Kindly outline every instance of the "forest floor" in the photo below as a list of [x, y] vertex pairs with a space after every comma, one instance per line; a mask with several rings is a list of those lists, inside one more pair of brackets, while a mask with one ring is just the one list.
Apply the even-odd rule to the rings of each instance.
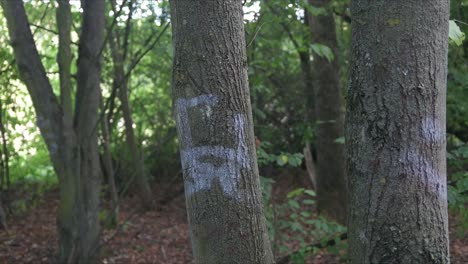
[[[138, 199], [130, 197], [124, 199], [120, 207], [120, 222], [117, 228], [104, 230], [102, 238], [104, 246], [101, 251], [101, 263], [107, 264], [116, 263], [123, 264], [132, 263], [162, 263], [166, 264], [177, 263], [193, 263], [191, 253], [184, 199], [180, 184], [177, 188], [179, 195], [171, 199], [168, 203], [148, 212], [138, 211]], [[57, 245], [56, 216], [58, 201], [58, 194], [57, 189], [46, 193], [35, 206], [23, 212], [10, 215], [8, 221], [8, 231], [0, 230], [0, 263], [11, 264], [32, 263], [53, 263], [57, 252]], [[468, 233], [461, 237], [456, 235], [457, 227], [453, 217], [451, 217], [450, 231], [451, 235], [451, 263], [456, 264], [468, 263]], [[322, 249], [319, 253], [309, 258], [306, 263], [317, 264], [340, 263], [339, 257]], [[277, 180], [274, 191], [275, 197], [282, 196], [297, 187], [297, 183], [285, 183]], [[159, 197], [160, 201], [168, 197]]]

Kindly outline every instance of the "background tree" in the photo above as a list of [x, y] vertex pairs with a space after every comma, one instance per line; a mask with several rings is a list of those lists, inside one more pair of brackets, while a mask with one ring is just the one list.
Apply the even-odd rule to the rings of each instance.
[[[128, 53], [129, 40], [132, 23], [132, 16], [135, 10], [134, 1], [132, 0], [129, 3], [129, 11], [124, 30], [124, 34], [120, 34], [118, 26], [111, 29], [109, 41], [113, 63], [113, 92], [117, 94], [121, 104], [122, 113], [125, 125], [125, 134], [128, 157], [130, 161], [130, 171], [132, 171], [130, 182], [134, 177], [137, 187], [137, 192], [141, 198], [143, 207], [147, 209], [150, 208], [153, 202], [151, 187], [148, 182], [147, 174], [143, 158], [135, 137], [134, 128], [134, 122], [132, 116], [132, 112], [129, 100], [129, 90], [128, 86], [130, 75], [125, 73], [125, 65]], [[117, 12], [115, 2], [113, 10]]]
[[318, 210], [323, 213], [332, 217], [342, 223], [346, 223], [346, 190], [344, 144], [338, 139], [342, 139], [344, 135], [344, 124], [343, 117], [341, 85], [340, 80], [340, 65], [337, 38], [336, 33], [335, 19], [333, 15], [331, 1], [327, 0], [308, 0], [311, 6], [320, 10], [310, 15], [309, 21], [312, 39], [314, 43], [319, 43], [326, 46], [331, 50], [333, 57], [331, 58], [316, 56], [313, 61], [312, 68], [312, 87], [308, 88], [314, 90], [314, 99], [308, 101], [314, 101], [316, 129], [315, 133], [316, 137], [315, 143], [317, 155], [316, 175], [317, 179], [317, 202]]
[[[123, 0], [106, 2], [104, 44], [99, 48], [102, 55], [101, 94], [101, 107], [96, 127], [101, 133], [99, 142], [100, 160], [104, 178], [100, 191], [101, 206], [99, 217], [103, 225], [100, 256], [102, 262], [188, 263], [193, 260], [189, 239], [179, 145], [173, 112], [171, 87], [173, 52], [171, 37], [169, 1], [151, 1]], [[280, 263], [324, 262], [335, 263], [346, 258], [345, 228], [317, 211], [317, 198], [307, 175], [305, 160], [314, 161], [311, 155], [301, 155], [307, 142], [315, 159], [320, 156], [312, 83], [314, 76], [308, 66], [321, 69], [338, 62], [340, 86], [345, 87], [349, 66], [351, 21], [347, 1], [331, 1], [324, 7], [301, 0], [243, 0], [246, 47], [248, 63], [247, 71], [251, 96], [263, 206], [273, 253]], [[8, 232], [0, 228], [0, 263], [37, 262], [57, 262], [58, 244], [50, 243], [58, 238], [54, 216], [58, 209], [60, 192], [58, 178], [51, 163], [46, 145], [37, 128], [32, 98], [21, 81], [8, 34], [7, 19], [0, 11], [0, 85], [1, 139], [0, 180], [1, 202], [8, 220]], [[468, 189], [468, 146], [466, 142], [468, 85], [465, 43], [462, 32], [468, 30], [466, 0], [452, 0], [450, 34], [447, 104], [447, 120], [448, 196], [450, 219], [451, 247], [451, 263], [465, 263]], [[83, 15], [81, 1], [51, 1], [30, 0], [23, 1], [32, 35], [48, 81], [58, 102], [66, 106], [73, 117], [76, 110], [77, 61]], [[128, 106], [131, 110], [132, 128], [140, 162], [145, 168], [153, 194], [152, 203], [156, 206], [142, 212], [141, 192], [136, 183], [136, 171], [128, 145], [123, 105], [114, 72], [117, 64], [126, 81]], [[314, 38], [308, 23], [312, 20], [332, 15], [336, 30], [330, 28], [328, 33], [335, 32], [337, 52]], [[188, 109], [192, 130], [198, 131], [212, 119], [208, 118], [197, 126], [197, 111], [206, 105], [200, 104]], [[123, 63], [114, 63], [112, 41], [116, 43], [118, 53], [126, 55]], [[211, 144], [237, 150], [238, 138], [228, 144], [216, 143]], [[234, 127], [236, 121], [224, 116], [226, 127]], [[228, 166], [217, 158], [213, 170]], [[211, 140], [195, 138], [199, 147]], [[314, 65], [320, 59], [324, 65]], [[183, 96], [188, 101], [194, 98]]]
[[447, 64], [449, 1], [375, 1], [370, 4], [366, 1], [355, 0], [351, 5], [353, 23], [352, 40], [352, 62], [348, 96], [346, 134], [350, 195], [349, 232], [349, 256], [351, 263], [449, 263], [448, 238], [446, 167], [445, 101], [447, 77]]
[[247, 63], [241, 1], [232, 0], [224, 1], [175, 1], [170, 1], [174, 36], [173, 91], [179, 139], [181, 143], [181, 157], [184, 176], [186, 199], [193, 253], [197, 263], [274, 263], [263, 214], [255, 150], [252, 118], [247, 77]]
[[100, 229], [98, 218], [99, 210], [100, 172], [97, 145], [97, 133], [96, 128], [98, 120], [97, 113], [99, 105], [100, 79], [99, 54], [103, 38], [105, 1], [85, 1], [83, 8], [83, 19], [78, 62], [76, 103], [74, 117], [71, 112], [70, 47], [70, 7], [68, 1], [59, 1], [58, 16], [60, 39], [58, 57], [61, 81], [61, 102], [57, 101], [36, 48], [22, 1], [1, 1], [2, 7], [7, 20], [10, 38], [19, 72], [30, 93], [37, 116], [37, 124], [47, 145], [51, 159], [60, 182], [60, 200], [58, 222], [60, 247], [59, 252], [59, 262], [76, 263], [89, 263], [96, 257]]

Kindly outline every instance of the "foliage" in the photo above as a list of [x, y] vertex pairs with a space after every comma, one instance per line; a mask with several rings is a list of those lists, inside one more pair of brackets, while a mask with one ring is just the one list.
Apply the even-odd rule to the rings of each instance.
[[[309, 5], [307, 0], [271, 0], [267, 1], [251, 0], [246, 2], [246, 6], [251, 8], [245, 21], [249, 81], [256, 135], [262, 141], [257, 153], [259, 166], [300, 167], [304, 156], [300, 153], [305, 141], [314, 142], [314, 123], [307, 119], [311, 107], [306, 104], [305, 98], [310, 92], [304, 83], [299, 53], [306, 53], [309, 57], [320, 56], [340, 62], [342, 86], [346, 87], [350, 48], [350, 24], [347, 20], [349, 1], [331, 1], [329, 8], [319, 8]], [[163, 176], [174, 176], [180, 168], [174, 120], [172, 116], [171, 77], [172, 58], [171, 33], [168, 29], [158, 42], [133, 69], [129, 79], [130, 99], [135, 127], [135, 134], [151, 174], [157, 180], [163, 180]], [[12, 50], [10, 46], [5, 18], [0, 12], [0, 76], [2, 115], [7, 131], [7, 146], [10, 153], [10, 168], [12, 185], [21, 186], [27, 192], [36, 192], [40, 194], [56, 185], [58, 180], [49, 159], [46, 147], [35, 124], [35, 113], [26, 88], [21, 81], [14, 63]], [[468, 144], [468, 129], [468, 44], [465, 38], [468, 27], [468, 2], [464, 0], [451, 0], [449, 63], [447, 101], [447, 130], [451, 138], [455, 138], [454, 149], [448, 152], [449, 170], [448, 201], [450, 210], [457, 215], [461, 228], [460, 232], [468, 230]], [[305, 237], [313, 237], [318, 240], [329, 239], [344, 229], [313, 213], [314, 203], [314, 194], [311, 190], [297, 189], [288, 194], [286, 203], [278, 205], [273, 204], [272, 190], [274, 179], [261, 177], [261, 183], [270, 236], [285, 251], [284, 244], [294, 238], [288, 236], [285, 231], [291, 231], [298, 235], [296, 241], [301, 244], [304, 254], [307, 250]], [[59, 99], [59, 79], [56, 59], [57, 42], [54, 1], [25, 1], [27, 11], [34, 37], [47, 73]], [[148, 46], [148, 42], [160, 33], [170, 18], [167, 1], [134, 1], [136, 10], [129, 35], [128, 61], [133, 62]], [[316, 16], [334, 12], [339, 50], [336, 55], [326, 45], [311, 42], [303, 10], [307, 10]], [[116, 99], [113, 117], [110, 121], [112, 159], [116, 167], [118, 189], [122, 188], [128, 173], [124, 159], [126, 153], [124, 128], [121, 114], [119, 110], [120, 102]], [[113, 73], [109, 46], [103, 47], [102, 80], [103, 102], [107, 103], [112, 92]], [[79, 1], [72, 1], [73, 30], [72, 35], [72, 51], [76, 54], [82, 14], [79, 8]], [[129, 8], [125, 8], [115, 24], [119, 32], [124, 35]], [[15, 207], [26, 210], [33, 196], [15, 202]], [[107, 27], [112, 24], [113, 12], [108, 12]], [[72, 64], [72, 74], [76, 74], [76, 57]], [[305, 257], [298, 254], [294, 261], [299, 262]], [[345, 138], [337, 138], [335, 142], [344, 144]], [[132, 63], [126, 63], [125, 70], [130, 70]], [[101, 217], [105, 218], [107, 214], [104, 210]]]
[[449, 25], [449, 37], [451, 41], [452, 41], [458, 46], [462, 45], [463, 41], [465, 38], [465, 34], [461, 31], [459, 27], [454, 20], [450, 20]]
[[267, 153], [266, 149], [271, 149], [272, 144], [268, 142], [262, 142], [260, 146], [257, 149], [257, 155], [258, 163], [260, 166], [274, 163], [278, 166], [284, 166], [289, 165], [293, 167], [297, 167], [302, 164], [303, 154], [299, 153], [294, 153], [294, 154], [283, 152], [282, 151], [279, 155]]
[[448, 188], [448, 197], [449, 207], [452, 212], [458, 214], [459, 220], [459, 234], [462, 235], [468, 230], [468, 143], [460, 143], [457, 148], [452, 151], [448, 153], [448, 158], [449, 164], [453, 168], [454, 172], [451, 173]]
[[346, 244], [339, 241], [339, 235], [346, 232], [346, 228], [322, 216], [317, 216], [311, 212], [315, 203], [314, 199], [316, 195], [314, 191], [302, 188], [294, 190], [287, 194], [287, 202], [277, 205], [273, 204], [271, 200], [271, 193], [274, 180], [262, 177], [261, 180], [264, 205], [267, 222], [270, 238], [273, 244], [273, 248], [277, 249], [282, 253], [288, 253], [290, 249], [288, 246], [292, 243], [298, 243], [300, 247], [299, 251], [292, 258], [293, 263], [304, 263], [305, 259], [308, 255], [316, 253], [316, 249], [310, 247], [310, 237], [324, 245], [329, 239], [336, 239], [336, 245], [328, 248], [329, 251], [338, 254], [346, 247]]
[[[288, 245], [292, 243], [298, 243], [301, 249], [291, 257], [292, 263], [304, 263], [306, 257], [311, 254], [314, 254], [316, 249], [309, 247], [310, 237], [324, 244], [330, 239], [336, 238], [336, 245], [327, 249], [337, 254], [345, 248], [346, 244], [339, 242], [339, 235], [346, 232], [346, 228], [333, 221], [312, 213], [315, 203], [315, 198], [316, 194], [313, 190], [302, 188], [295, 189], [287, 194], [287, 202], [280, 204], [273, 203], [272, 190], [275, 182], [272, 178], [260, 177], [264, 209], [270, 238], [273, 244], [273, 248], [278, 250], [282, 253], [287, 253], [289, 249]], [[266, 142], [263, 142], [257, 150], [258, 161], [260, 165], [274, 164], [281, 167], [289, 165], [293, 167], [298, 166], [302, 163], [303, 155], [298, 153], [294, 154], [286, 153], [282, 153], [278, 155], [268, 154], [265, 148], [272, 145]]]

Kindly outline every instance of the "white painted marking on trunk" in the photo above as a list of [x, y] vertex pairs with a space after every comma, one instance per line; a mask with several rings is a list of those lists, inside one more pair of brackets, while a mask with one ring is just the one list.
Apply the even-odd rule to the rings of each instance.
[[[218, 97], [211, 95], [203, 95], [190, 99], [178, 99], [176, 104], [179, 134], [182, 138], [184, 149], [181, 150], [181, 159], [185, 177], [186, 195], [192, 195], [198, 192], [212, 189], [215, 184], [219, 184], [225, 195], [237, 199], [243, 199], [243, 191], [239, 188], [241, 169], [250, 169], [250, 162], [247, 144], [245, 141], [245, 117], [241, 114], [234, 114], [234, 129], [237, 136], [238, 144], [236, 149], [219, 146], [206, 146], [194, 147], [193, 144], [188, 115], [188, 109], [200, 105], [208, 107], [205, 111], [206, 118], [212, 117], [212, 106], [218, 102]], [[204, 160], [214, 157], [220, 161], [216, 164], [209, 162], [205, 162]]]
[[[428, 189], [437, 194], [445, 201], [447, 200], [447, 189], [445, 180], [446, 178], [445, 172], [438, 169], [434, 168], [434, 162], [437, 162], [437, 160], [430, 157], [426, 157], [418, 150], [414, 147], [410, 147], [409, 149], [403, 151], [402, 154], [403, 156], [398, 160], [403, 161], [404, 168], [410, 168], [411, 171], [416, 172], [416, 175], [414, 175], [422, 185], [427, 186]], [[411, 169], [416, 168], [418, 169]]]
[[442, 130], [440, 123], [437, 119], [427, 118], [423, 120], [422, 125], [422, 129], [423, 139], [428, 142], [433, 143], [438, 143], [443, 142], [446, 140], [444, 132]]

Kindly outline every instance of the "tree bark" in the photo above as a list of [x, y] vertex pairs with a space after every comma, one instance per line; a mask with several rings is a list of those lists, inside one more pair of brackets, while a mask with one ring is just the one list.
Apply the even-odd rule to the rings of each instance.
[[96, 262], [100, 228], [98, 219], [99, 211], [100, 174], [97, 146], [97, 111], [99, 104], [100, 81], [99, 50], [102, 44], [103, 38], [105, 2], [101, 0], [93, 1], [85, 1], [83, 8], [83, 21], [79, 52], [75, 120], [72, 120], [70, 68], [69, 42], [70, 10], [67, 1], [59, 1], [59, 12], [64, 12], [57, 15], [57, 22], [62, 23], [59, 27], [59, 54], [58, 58], [60, 73], [62, 100], [60, 105], [55, 96], [39, 56], [28, 22], [27, 16], [22, 1], [0, 1], [7, 21], [12, 46], [21, 77], [27, 88], [32, 99], [36, 114], [38, 126], [47, 146], [52, 163], [59, 178], [60, 190], [60, 200], [58, 212], [59, 248], [59, 263], [91, 263]]
[[82, 30], [80, 38], [78, 61], [76, 104], [75, 110], [74, 125], [77, 141], [79, 147], [80, 175], [80, 191], [84, 198], [82, 206], [84, 206], [86, 221], [80, 222], [80, 228], [85, 231], [82, 235], [80, 248], [82, 253], [76, 257], [78, 263], [87, 263], [95, 261], [98, 257], [100, 224], [99, 223], [99, 197], [102, 177], [99, 160], [98, 141], [98, 136], [99, 118], [98, 111], [100, 104], [100, 78], [101, 74], [100, 59], [101, 48], [103, 44], [105, 20], [105, 0], [85, 0], [83, 7], [83, 13]]
[[56, 11], [56, 19], [59, 37], [59, 44], [57, 58], [57, 62], [59, 66], [60, 86], [60, 100], [63, 112], [64, 121], [73, 120], [72, 90], [71, 69], [72, 57], [73, 59], [71, 48], [71, 30], [72, 24], [71, 7], [68, 0], [58, 0], [58, 7]]
[[268, 238], [262, 206], [254, 141], [253, 126], [247, 75], [247, 68], [242, 8], [242, 1], [232, 0], [219, 0], [183, 1], [171, 0], [174, 51], [173, 74], [173, 92], [179, 139], [181, 146], [181, 157], [184, 174], [185, 190], [193, 253], [197, 263], [274, 263]]
[[[317, 205], [319, 212], [332, 217], [341, 223], [346, 223], [346, 189], [345, 160], [344, 145], [335, 141], [336, 139], [344, 136], [344, 127], [340, 78], [340, 67], [338, 57], [338, 49], [335, 26], [335, 22], [332, 12], [325, 14], [316, 16], [310, 15], [309, 21], [310, 25], [312, 39], [314, 43], [322, 44], [327, 46], [333, 51], [334, 59], [330, 61], [323, 57], [318, 56], [314, 56], [312, 67], [313, 77], [313, 84], [310, 88], [314, 90], [314, 94], [316, 126], [316, 140], [317, 164], [316, 168], [317, 180]], [[320, 7], [328, 9], [330, 4], [330, 0], [309, 0], [309, 3], [315, 7]]]
[[349, 253], [350, 263], [449, 263], [446, 176], [446, 154], [445, 109], [447, 65], [449, 0], [418, 1], [414, 0], [372, 1], [353, 0], [351, 6], [353, 22], [352, 31], [352, 59], [348, 95], [346, 133], [350, 198], [349, 231]]

